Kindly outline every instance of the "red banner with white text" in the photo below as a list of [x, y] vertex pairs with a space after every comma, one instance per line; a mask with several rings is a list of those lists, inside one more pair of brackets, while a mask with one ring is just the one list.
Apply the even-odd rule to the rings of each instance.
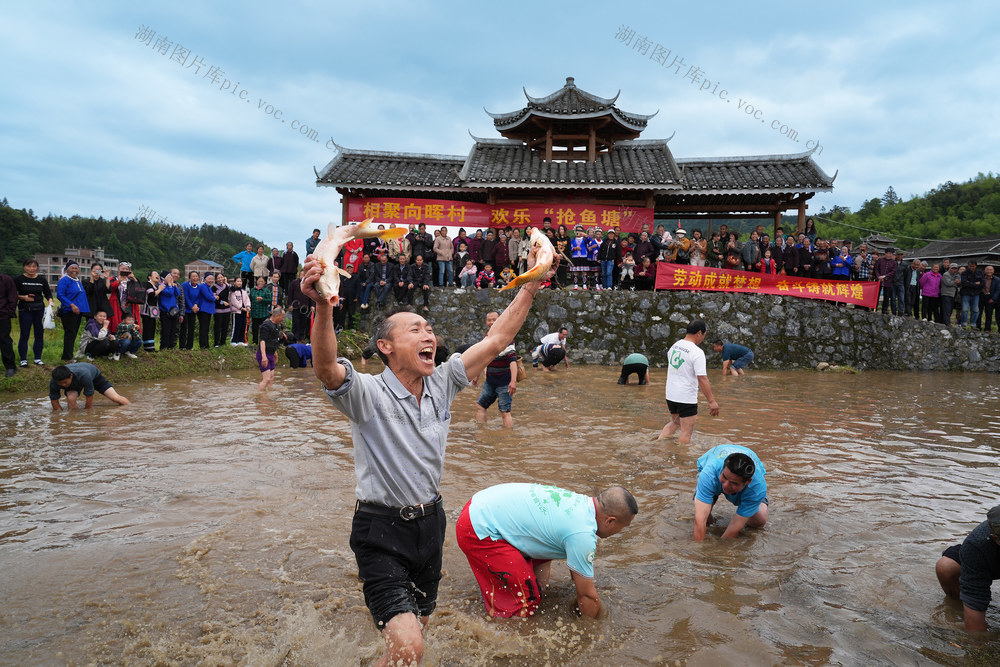
[[349, 198], [347, 217], [352, 223], [373, 217], [373, 223], [405, 225], [425, 223], [429, 229], [442, 226], [455, 227], [523, 228], [529, 225], [541, 228], [544, 217], [550, 217], [554, 228], [564, 223], [571, 230], [579, 224], [585, 228], [598, 227], [602, 229], [617, 228], [626, 233], [640, 231], [643, 224], [649, 224], [653, 229], [653, 209], [584, 204], [545, 204], [533, 203], [493, 205], [451, 200], [392, 198]]
[[655, 288], [673, 290], [698, 290], [768, 294], [850, 303], [874, 309], [878, 302], [879, 286], [878, 282], [862, 281], [848, 281], [817, 279], [706, 267], [659, 262], [657, 266]]

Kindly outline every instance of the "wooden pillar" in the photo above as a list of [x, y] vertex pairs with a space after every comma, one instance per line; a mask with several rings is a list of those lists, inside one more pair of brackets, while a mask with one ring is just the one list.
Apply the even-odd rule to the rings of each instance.
[[552, 150], [553, 146], [552, 141], [552, 129], [550, 126], [546, 131], [546, 140], [545, 159], [548, 163], [552, 161]]
[[596, 131], [593, 125], [591, 125], [589, 135], [588, 149], [587, 160], [590, 162], [596, 162]]
[[341, 226], [346, 225], [348, 220], [348, 210], [350, 197], [349, 194], [344, 194], [341, 201], [342, 205], [342, 219]]
[[771, 237], [773, 241], [776, 237], [777, 233], [777, 228], [782, 225], [782, 217], [783, 213], [780, 210], [775, 212], [774, 223], [774, 228]]
[[806, 204], [805, 199], [799, 203], [798, 212], [796, 232], [796, 236], [804, 231], [805, 227], [805, 214]]

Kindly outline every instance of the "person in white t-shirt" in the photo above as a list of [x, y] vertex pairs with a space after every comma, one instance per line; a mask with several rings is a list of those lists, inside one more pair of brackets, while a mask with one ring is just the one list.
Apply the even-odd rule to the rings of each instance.
[[702, 320], [694, 320], [686, 327], [686, 336], [674, 344], [668, 351], [668, 367], [665, 394], [670, 421], [663, 427], [658, 439], [662, 439], [678, 433], [678, 443], [689, 444], [694, 430], [698, 409], [698, 393], [699, 387], [709, 402], [710, 414], [716, 417], [721, 410], [714, 398], [707, 374], [705, 354], [699, 347], [706, 335], [708, 329]]

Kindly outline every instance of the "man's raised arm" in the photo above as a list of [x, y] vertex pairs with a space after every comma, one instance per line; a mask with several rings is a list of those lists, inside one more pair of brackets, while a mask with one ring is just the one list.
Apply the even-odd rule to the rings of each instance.
[[328, 300], [322, 298], [315, 289], [315, 284], [323, 273], [323, 267], [309, 254], [304, 265], [300, 288], [304, 295], [315, 302], [315, 316], [311, 336], [314, 374], [323, 384], [328, 389], [334, 390], [340, 387], [346, 379], [346, 368], [337, 362], [338, 346], [333, 324], [333, 307]]

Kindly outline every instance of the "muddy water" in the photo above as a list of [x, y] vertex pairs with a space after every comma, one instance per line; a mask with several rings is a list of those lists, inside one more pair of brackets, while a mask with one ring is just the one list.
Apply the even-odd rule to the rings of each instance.
[[[651, 441], [663, 422], [663, 370], [649, 387], [616, 386], [616, 369], [574, 367], [568, 372], [532, 375], [515, 397], [515, 432], [502, 432], [497, 414], [485, 429], [473, 423], [476, 389], [463, 391], [456, 400], [443, 488], [450, 521], [439, 607], [427, 632], [427, 663], [440, 665], [773, 664], [959, 664], [970, 650], [999, 639], [995, 631], [974, 640], [960, 630], [960, 613], [939, 593], [932, 567], [941, 550], [967, 533], [1000, 497], [1000, 400], [988, 375], [870, 373], [858, 376], [763, 372], [730, 382], [711, 376], [724, 413], [714, 420], [703, 415], [692, 446]], [[315, 665], [371, 663], [382, 647], [364, 607], [348, 538], [354, 487], [349, 424], [324, 402], [309, 371], [284, 369], [268, 397], [256, 395], [253, 372], [124, 388], [134, 405], [121, 410], [98, 397], [93, 413], [49, 414], [44, 399], [0, 403], [0, 661], [4, 664], [186, 664]], [[629, 530], [598, 544], [597, 585], [612, 614], [602, 622], [575, 618], [570, 612], [574, 591], [565, 566], [556, 566], [540, 615], [528, 621], [487, 620], [472, 575], [451, 533], [461, 505], [479, 488], [507, 481], [541, 481], [591, 494], [615, 482], [634, 490], [641, 512]], [[710, 445], [731, 441], [754, 447], [767, 466], [771, 511], [768, 526], [733, 542], [691, 542], [694, 460]], [[1000, 616], [994, 604], [987, 621], [998, 628]]]

